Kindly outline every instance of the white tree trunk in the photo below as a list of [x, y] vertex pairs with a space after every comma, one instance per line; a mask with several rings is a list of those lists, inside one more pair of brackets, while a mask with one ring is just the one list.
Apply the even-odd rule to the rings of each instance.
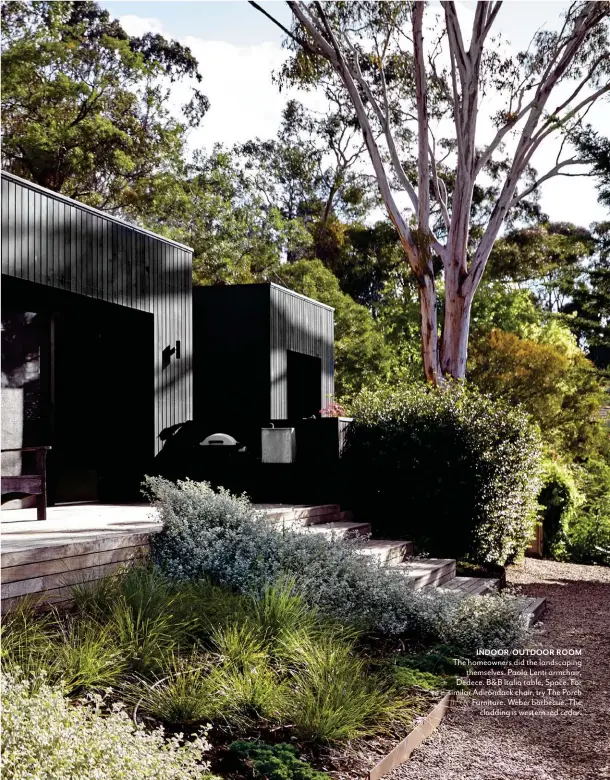
[[[607, 48], [603, 48], [595, 61], [588, 64], [570, 97], [549, 110], [547, 106], [550, 96], [600, 24], [610, 15], [607, 2], [572, 4], [569, 25], [567, 20], [547, 56], [547, 64], [541, 75], [533, 71], [534, 81], [525, 79], [508, 94], [511, 110], [488, 147], [478, 151], [476, 141], [481, 69], [486, 41], [503, 2], [480, 2], [476, 4], [468, 49], [465, 43], [454, 2], [443, 2], [450, 57], [450, 96], [455, 127], [457, 170], [451, 204], [438, 173], [429, 125], [427, 67], [423, 33], [424, 2], [413, 4], [412, 35], [418, 133], [417, 192], [407, 176], [392, 132], [384, 65], [385, 48], [377, 60], [382, 95], [377, 97], [360, 66], [360, 49], [350, 38], [350, 30], [333, 26], [320, 3], [288, 1], [288, 5], [308, 37], [293, 34], [277, 21], [272, 20], [310, 54], [324, 58], [340, 77], [351, 101], [369, 153], [381, 195], [419, 287], [423, 363], [427, 381], [442, 385], [444, 377], [465, 378], [472, 300], [483, 275], [493, 244], [511, 207], [566, 165], [580, 164], [576, 157], [561, 162], [519, 193], [516, 188], [538, 146], [561, 125], [565, 126], [575, 115], [584, 117], [589, 107], [610, 90], [610, 83], [602, 70], [608, 58]], [[516, 148], [491, 215], [475, 248], [470, 246], [470, 214], [474, 183], [510, 132], [517, 135]], [[415, 229], [398, 206], [378, 140], [385, 138], [392, 174], [410, 199], [418, 223]], [[445, 314], [440, 347], [438, 331], [437, 300], [430, 251], [441, 259], [445, 270]], [[431, 229], [431, 183], [446, 230], [447, 240], [443, 245]], [[588, 84], [598, 88], [583, 97], [581, 92]], [[257, 3], [251, 3], [272, 19]]]
[[420, 325], [422, 356], [425, 375], [428, 382], [437, 385], [441, 383], [443, 379], [439, 356], [437, 309], [437, 298], [434, 279], [431, 273], [423, 275], [419, 282]]
[[444, 376], [456, 379], [465, 379], [466, 372], [472, 296], [465, 293], [462, 283], [463, 279], [458, 258], [456, 261], [448, 263], [445, 269], [445, 307], [441, 347], [441, 369]]

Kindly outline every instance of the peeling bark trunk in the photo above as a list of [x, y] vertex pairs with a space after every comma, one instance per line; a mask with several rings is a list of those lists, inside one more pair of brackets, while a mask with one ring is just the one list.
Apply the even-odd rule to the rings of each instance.
[[462, 274], [458, 265], [450, 262], [445, 270], [445, 306], [441, 348], [441, 369], [444, 376], [451, 377], [455, 379], [464, 379], [466, 375], [469, 331], [472, 296], [462, 289]]
[[426, 380], [435, 386], [443, 383], [443, 379], [439, 356], [437, 308], [437, 298], [434, 280], [432, 275], [425, 274], [419, 280], [420, 329], [421, 333], [422, 356]]

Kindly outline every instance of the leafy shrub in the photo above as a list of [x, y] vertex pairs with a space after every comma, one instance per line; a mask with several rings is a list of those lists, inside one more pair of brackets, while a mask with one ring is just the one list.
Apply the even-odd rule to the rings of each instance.
[[504, 564], [522, 554], [532, 534], [538, 493], [541, 450], [540, 438], [525, 414], [458, 385], [440, 391], [417, 385], [400, 390], [361, 394], [353, 409], [354, 421], [349, 427], [343, 461], [353, 493], [353, 505], [372, 522], [379, 535], [391, 538], [412, 537], [420, 549], [442, 557], [467, 558], [476, 562]]
[[567, 543], [570, 520], [573, 516], [582, 499], [571, 469], [563, 463], [554, 460], [546, 459], [544, 465], [542, 488], [538, 498], [540, 509], [539, 519], [542, 524], [543, 534], [543, 556], [559, 560], [566, 559], [567, 555]]
[[423, 672], [429, 672], [436, 675], [452, 675], [461, 674], [466, 671], [466, 663], [455, 657], [460, 654], [458, 649], [445, 645], [436, 645], [424, 652], [404, 654], [395, 657], [395, 663], [403, 667], [407, 667], [419, 670]]
[[259, 742], [252, 742], [240, 740], [232, 743], [230, 747], [231, 751], [252, 766], [254, 777], [263, 777], [269, 780], [325, 780], [328, 776], [324, 773], [315, 770], [308, 764], [298, 758], [296, 749], [291, 745], [285, 744], [269, 745]]
[[90, 697], [88, 704], [75, 705], [63, 696], [62, 691], [40, 681], [30, 681], [11, 675], [2, 674], [2, 752], [0, 764], [4, 780], [37, 780], [94, 777], [98, 780], [186, 780], [190, 778], [201, 778], [207, 774], [208, 766], [202, 759], [208, 745], [204, 737], [200, 736], [182, 745], [178, 736], [166, 740], [161, 729], [148, 733], [136, 728], [125, 712], [115, 706], [108, 715], [102, 714], [103, 699], [98, 696]]
[[583, 463], [577, 485], [585, 497], [571, 517], [567, 533], [567, 553], [571, 561], [582, 563], [595, 563], [610, 564], [610, 465], [599, 457]]
[[293, 591], [321, 614], [339, 622], [388, 635], [416, 635], [425, 640], [439, 641], [455, 645], [465, 652], [478, 647], [508, 647], [520, 645], [527, 639], [528, 633], [521, 619], [519, 602], [508, 596], [461, 599], [455, 594], [433, 590], [415, 591], [406, 587], [404, 577], [399, 571], [381, 567], [367, 556], [358, 555], [357, 542], [323, 538], [319, 535], [277, 531], [264, 517], [260, 517], [244, 497], [234, 498], [225, 491], [214, 492], [206, 483], [181, 482], [176, 485], [161, 479], [148, 479], [148, 486], [165, 526], [151, 541], [152, 560], [169, 576], [179, 581], [196, 581], [207, 577], [237, 592], [259, 598], [270, 585], [287, 579], [293, 581]]
[[208, 483], [181, 482], [177, 485], [159, 478], [147, 478], [147, 490], [159, 509], [164, 526], [163, 531], [150, 538], [151, 557], [169, 576], [181, 581], [194, 581], [211, 577], [218, 585], [233, 587], [239, 582], [238, 590], [243, 593], [259, 593], [265, 585], [273, 584], [281, 574], [278, 556], [270, 551], [276, 549], [278, 533], [255, 509], [245, 496], [235, 497], [222, 488], [215, 492]]
[[394, 676], [397, 683], [409, 687], [417, 687], [431, 691], [439, 691], [456, 688], [456, 680], [455, 676], [444, 676], [438, 675], [407, 666], [402, 666], [398, 664], [394, 670]]

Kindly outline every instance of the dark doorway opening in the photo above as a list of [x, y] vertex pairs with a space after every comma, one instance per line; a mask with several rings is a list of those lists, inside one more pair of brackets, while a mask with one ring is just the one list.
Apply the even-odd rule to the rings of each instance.
[[321, 407], [321, 389], [322, 367], [320, 358], [287, 350], [287, 396], [288, 420], [295, 422], [318, 414]]
[[[10, 446], [52, 445], [48, 460], [49, 499], [54, 503], [86, 501], [127, 501], [140, 499], [140, 481], [152, 462], [154, 451], [154, 362], [153, 319], [151, 314], [36, 284], [3, 277], [3, 323], [7, 318], [17, 321], [26, 313], [36, 312], [36, 320], [43, 324], [36, 390], [38, 394], [36, 408], [24, 406], [24, 414], [38, 416], [23, 428], [22, 442]], [[16, 331], [16, 338], [22, 339], [22, 334]]]
[[139, 482], [152, 454], [153, 388], [153, 343], [152, 324], [150, 315], [106, 304], [64, 311], [54, 315], [53, 347], [54, 427], [54, 498], [56, 502], [95, 500], [128, 500], [137, 498]]

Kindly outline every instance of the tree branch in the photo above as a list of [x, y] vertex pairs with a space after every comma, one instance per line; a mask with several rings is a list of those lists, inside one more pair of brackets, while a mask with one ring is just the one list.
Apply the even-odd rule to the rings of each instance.
[[[528, 116], [516, 149], [512, 163], [483, 235], [475, 252], [465, 284], [468, 294], [474, 294], [482, 276], [488, 258], [501, 226], [511, 206], [518, 182], [535, 149], [552, 129], [536, 135], [536, 129], [547, 102], [554, 88], [567, 71], [587, 37], [590, 30], [601, 21], [608, 13], [605, 3], [588, 2], [574, 20], [572, 29], [566, 37], [562, 37], [568, 23], [567, 18], [555, 50], [536, 89], [535, 95], [528, 109]], [[593, 97], [589, 97], [561, 120], [566, 121], [585, 105]], [[595, 93], [596, 97], [610, 89], [610, 85], [606, 85]]]
[[419, 200], [418, 213], [418, 226], [421, 231], [429, 232], [430, 203], [429, 188], [429, 138], [426, 73], [425, 68], [422, 24], [423, 22], [424, 2], [414, 4], [412, 21], [414, 48], [416, 100], [418, 123], [418, 196]]
[[[444, 183], [439, 179], [435, 154], [433, 146], [432, 144], [429, 148], [433, 184], [435, 192], [436, 199], [439, 205], [446, 230], [449, 231], [451, 223], [447, 205], [447, 193]], [[444, 191], [441, 190], [441, 184]]]
[[577, 158], [570, 158], [570, 159], [559, 162], [544, 175], [539, 178], [520, 193], [516, 194], [511, 201], [509, 208], [511, 208], [530, 194], [539, 187], [542, 183], [555, 176], [560, 175], [567, 175], [576, 176], [587, 175], [587, 171], [580, 174], [565, 174], [559, 173], [563, 168], [572, 165], [583, 165], [587, 162]]
[[385, 203], [390, 218], [396, 228], [408, 260], [416, 276], [421, 277], [423, 271], [419, 259], [419, 254], [410, 230], [395, 201], [365, 107], [351, 72], [347, 65], [328, 22], [321, 7], [317, 9], [322, 23], [331, 36], [332, 46], [324, 37], [317, 25], [303, 10], [300, 3], [288, 2], [289, 6], [295, 15], [312, 37], [321, 55], [331, 61], [347, 90], [351, 100], [376, 174], [381, 195]]

